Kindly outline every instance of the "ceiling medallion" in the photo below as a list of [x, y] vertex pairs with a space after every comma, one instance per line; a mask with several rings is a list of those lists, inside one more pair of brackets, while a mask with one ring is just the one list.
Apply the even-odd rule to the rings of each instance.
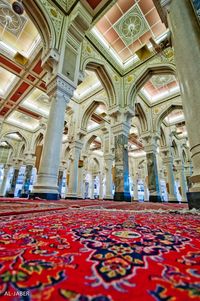
[[136, 5], [117, 21], [113, 26], [127, 47], [140, 37], [146, 32], [149, 31], [149, 27], [144, 17], [137, 4]]
[[175, 75], [153, 75], [151, 79], [151, 81], [155, 88], [159, 88], [164, 86], [176, 80], [174, 76]]
[[16, 36], [18, 38], [25, 25], [27, 20], [25, 16], [22, 16], [18, 15], [14, 12], [13, 11], [11, 6], [7, 3], [2, 0], [0, 0], [0, 24], [3, 28], [5, 30]]

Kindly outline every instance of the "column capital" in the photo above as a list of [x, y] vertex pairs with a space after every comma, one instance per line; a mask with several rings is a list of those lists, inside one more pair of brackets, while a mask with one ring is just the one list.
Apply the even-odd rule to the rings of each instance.
[[121, 106], [117, 106], [109, 110], [108, 114], [111, 118], [112, 116], [112, 121], [115, 121], [112, 123], [118, 123], [125, 122], [129, 124], [130, 124], [131, 118], [135, 116], [135, 111], [134, 113], [133, 109], [128, 106], [124, 108], [119, 107]]
[[130, 124], [126, 122], [122, 122], [111, 126], [112, 131], [115, 137], [116, 136], [122, 134], [123, 134], [128, 137], [130, 129]]
[[70, 146], [71, 150], [73, 149], [77, 149], [81, 150], [83, 145], [83, 142], [81, 141], [73, 141]]
[[49, 97], [61, 97], [65, 100], [66, 104], [68, 103], [73, 95], [75, 88], [76, 87], [66, 81], [61, 74], [57, 74], [48, 84], [47, 89], [47, 93]]
[[167, 160], [172, 160], [172, 158], [173, 160], [171, 151], [170, 147], [162, 147], [160, 150], [163, 162], [164, 162], [165, 158]]
[[114, 160], [114, 156], [111, 154], [106, 154], [104, 157], [105, 161], [108, 160]]
[[170, 156], [162, 158], [162, 162], [166, 165], [171, 164], [173, 164], [173, 158]]
[[31, 165], [34, 166], [36, 158], [35, 154], [36, 153], [28, 152], [24, 154], [24, 161], [26, 162], [23, 162], [27, 165]]
[[23, 164], [23, 160], [20, 158], [12, 158], [8, 164], [15, 168], [15, 169], [19, 169], [22, 164]]
[[144, 145], [144, 149], [146, 153], [155, 153], [159, 152], [157, 150], [158, 147], [157, 142], [160, 137], [156, 132], [156, 134], [148, 133], [141, 136], [141, 137], [143, 141]]

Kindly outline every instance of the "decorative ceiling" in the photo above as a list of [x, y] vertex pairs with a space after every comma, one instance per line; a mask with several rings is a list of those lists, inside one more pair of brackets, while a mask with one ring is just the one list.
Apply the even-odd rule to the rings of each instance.
[[0, 97], [4, 97], [6, 95], [13, 84], [16, 78], [16, 76], [10, 72], [1, 67], [0, 68]]
[[77, 100], [81, 100], [88, 96], [93, 92], [96, 90], [98, 90], [103, 87], [97, 76], [95, 72], [93, 71], [86, 70], [85, 73], [84, 81], [78, 86], [74, 94], [74, 98]]
[[11, 6], [12, 0], [0, 0], [0, 49], [5, 47], [7, 51], [10, 51], [10, 54], [14, 56], [18, 52], [24, 56], [28, 58], [39, 44], [40, 42], [40, 37], [34, 25], [25, 13], [22, 15], [18, 15], [14, 13]]
[[19, 126], [24, 128], [25, 129], [29, 130], [34, 131], [39, 127], [39, 120], [36, 119], [31, 117], [26, 114], [17, 111], [13, 111], [9, 116], [7, 119], [7, 122], [11, 123], [11, 124]]
[[164, 120], [165, 121], [167, 125], [169, 125], [182, 122], [185, 120], [184, 115], [184, 113], [182, 109], [174, 109], [171, 113], [166, 116]]
[[50, 104], [49, 103], [49, 99], [47, 95], [42, 91], [37, 88], [36, 88], [31, 91], [31, 93], [26, 97], [25, 98], [23, 102], [22, 100], [21, 106], [39, 114], [45, 117], [47, 117], [49, 113]]
[[[20, 64], [14, 60], [16, 52], [19, 52], [27, 57], [31, 54], [33, 49], [37, 46], [40, 40], [37, 30], [26, 14], [19, 16], [13, 13], [11, 6], [12, 0], [0, 0], [0, 50], [6, 50], [0, 53], [0, 117], [5, 118], [6, 122], [31, 131], [37, 130], [42, 120], [48, 117], [50, 104], [46, 95], [45, 76], [45, 72], [41, 66], [41, 53], [34, 54], [26, 65]], [[150, 37], [157, 38], [167, 30], [162, 23], [154, 5], [152, 0], [118, 0], [113, 6], [96, 24], [95, 28], [106, 41], [123, 63], [125, 62], [136, 53], [136, 51], [148, 43]], [[179, 92], [179, 87], [175, 77], [172, 75], [164, 74], [166, 75], [154, 75], [144, 86], [141, 92], [151, 103], [155, 103]], [[103, 88], [102, 84], [97, 75], [94, 71], [86, 70], [84, 80], [77, 88], [74, 94], [73, 100], [77, 102], [82, 102], [92, 95]], [[101, 103], [93, 113], [88, 124], [87, 130], [90, 131], [110, 122], [105, 105]], [[133, 152], [142, 148], [137, 127], [131, 129], [129, 143]], [[81, 0], [82, 3], [86, 3], [94, 10], [98, 10], [110, 1], [104, 0]], [[62, 7], [65, 6], [70, 10], [78, 1], [74, 0], [56, 0]], [[171, 115], [169, 118], [175, 118]], [[67, 132], [65, 136], [67, 140]], [[178, 121], [183, 120], [179, 118]]]
[[156, 9], [152, 0], [132, 0], [126, 1], [122, 0], [118, 0], [116, 3], [105, 15], [96, 25], [97, 38], [102, 36], [124, 64], [128, 60], [141, 48], [145, 45], [149, 43], [149, 40], [152, 36], [155, 40], [166, 31], [166, 27], [161, 21]]
[[178, 83], [174, 75], [168, 74], [164, 74], [166, 75], [154, 75], [149, 79], [151, 80], [147, 81], [141, 90], [141, 92], [147, 99], [150, 103], [154, 103], [155, 102], [176, 94], [180, 92], [179, 84]]

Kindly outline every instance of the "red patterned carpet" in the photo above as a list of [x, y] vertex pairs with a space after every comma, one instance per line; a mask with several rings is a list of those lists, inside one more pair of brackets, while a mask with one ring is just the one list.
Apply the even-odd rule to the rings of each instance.
[[152, 300], [175, 301], [200, 300], [200, 214], [182, 214], [165, 212], [161, 213], [145, 212], [130, 212], [118, 210], [74, 209], [69, 208], [62, 211], [46, 212], [8, 216], [1, 216], [0, 249], [0, 290], [1, 300], [30, 300], [37, 301], [50, 300], [55, 301], [59, 300], [76, 301], [141, 301]]
[[172, 210], [187, 209], [189, 205], [185, 204], [159, 203], [139, 202], [126, 203], [126, 202], [105, 201], [99, 200], [61, 200], [57, 201], [37, 200], [13, 198], [0, 198], [0, 216], [5, 215], [12, 215], [24, 213], [41, 212], [43, 211], [60, 210], [67, 208], [78, 208], [85, 207], [93, 209], [101, 209], [105, 208], [110, 209], [133, 210], [159, 210], [157, 209], [166, 210]]

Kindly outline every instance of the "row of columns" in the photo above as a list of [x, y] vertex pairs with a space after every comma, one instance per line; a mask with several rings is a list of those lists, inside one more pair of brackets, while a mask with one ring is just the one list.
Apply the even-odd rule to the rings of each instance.
[[[186, 0], [172, 0], [169, 16], [173, 39], [177, 71], [179, 78], [186, 122], [191, 149], [194, 170], [191, 179], [192, 183], [192, 187], [188, 195], [190, 207], [200, 208], [200, 202], [200, 130], [199, 125], [200, 107], [198, 103], [198, 99], [200, 94], [200, 86], [197, 80], [200, 76], [200, 69], [196, 63], [200, 58], [200, 29], [198, 21], [194, 18], [194, 12], [190, 1]], [[65, 113], [66, 106], [73, 94], [75, 86], [70, 84], [58, 74], [48, 84], [48, 93], [51, 103], [50, 111], [41, 162], [36, 184], [33, 190], [33, 196], [49, 199], [59, 199], [58, 183], [57, 182], [60, 159], [61, 146]], [[128, 145], [128, 132], [129, 123], [124, 113], [119, 119], [115, 111], [116, 119], [112, 126], [115, 142], [115, 191], [114, 200], [119, 200], [130, 201], [128, 159], [128, 151], [126, 146]], [[148, 176], [150, 195], [150, 201], [160, 201], [160, 192], [157, 156], [157, 148], [154, 137], [144, 137], [147, 158]], [[68, 193], [69, 197], [74, 198], [77, 187], [78, 161], [80, 157], [80, 147], [75, 144], [72, 148], [72, 162], [70, 168], [71, 179], [69, 184]], [[173, 179], [172, 172], [172, 163], [169, 155], [168, 161], [166, 157], [167, 168], [169, 176], [170, 198], [174, 197]], [[185, 193], [183, 168], [179, 163], [177, 168], [180, 175], [182, 192]], [[111, 165], [107, 158], [106, 169], [107, 178], [111, 183]], [[106, 196], [111, 196], [111, 191], [106, 190]], [[123, 120], [127, 120], [124, 124]]]
[[[138, 200], [138, 192], [136, 188], [138, 185], [138, 179], [139, 179], [143, 179], [144, 189], [144, 200], [148, 199], [147, 186], [150, 193], [149, 200], [154, 202], [157, 201], [161, 201], [160, 179], [159, 176], [157, 160], [157, 150], [154, 143], [154, 146], [150, 145], [146, 145], [147, 157], [148, 185], [146, 183], [145, 175], [141, 174], [138, 178], [132, 177], [134, 180], [134, 200]], [[69, 174], [69, 179], [67, 187], [66, 198], [80, 199], [84, 198], [85, 176], [86, 171], [83, 165], [79, 165], [80, 152], [82, 144], [78, 143], [73, 145], [68, 172]], [[113, 165], [114, 155], [105, 155], [105, 169], [106, 187], [105, 196], [103, 196], [103, 178], [102, 173], [98, 174], [100, 184], [99, 199], [113, 199], [112, 189], [113, 191]], [[167, 174], [167, 180], [169, 192], [168, 197], [168, 202], [177, 202], [177, 195], [175, 189], [175, 183], [173, 167], [173, 160], [169, 148], [162, 149], [163, 160], [162, 161], [166, 168]], [[187, 188], [184, 168], [181, 159], [175, 160], [177, 174], [180, 181], [182, 199], [182, 203], [186, 201], [186, 190]], [[29, 193], [29, 188], [31, 180], [33, 165], [28, 164], [26, 167], [23, 186], [21, 194], [21, 197], [27, 197]], [[14, 196], [14, 193], [20, 167], [16, 165], [14, 166], [13, 177], [11, 183], [11, 187], [8, 193], [9, 196]], [[4, 174], [3, 181], [1, 186], [0, 195], [4, 197], [8, 175], [11, 165], [4, 167]], [[61, 195], [64, 171], [64, 165], [60, 168], [57, 183], [60, 197]], [[93, 175], [91, 184], [92, 192], [90, 197], [93, 198], [94, 194], [94, 180], [97, 175]], [[123, 187], [119, 185], [114, 196], [121, 190], [123, 193]], [[130, 196], [130, 186], [128, 183], [127, 189]], [[119, 200], [122, 201], [123, 196], [120, 192]], [[190, 166], [188, 166], [186, 170], [190, 172]], [[118, 166], [124, 167], [122, 160], [119, 161], [123, 164]], [[119, 182], [115, 182], [115, 188], [118, 183]], [[119, 172], [119, 169], [115, 169], [115, 171]], [[150, 138], [145, 137], [148, 141]], [[129, 175], [127, 175], [128, 179]]]

